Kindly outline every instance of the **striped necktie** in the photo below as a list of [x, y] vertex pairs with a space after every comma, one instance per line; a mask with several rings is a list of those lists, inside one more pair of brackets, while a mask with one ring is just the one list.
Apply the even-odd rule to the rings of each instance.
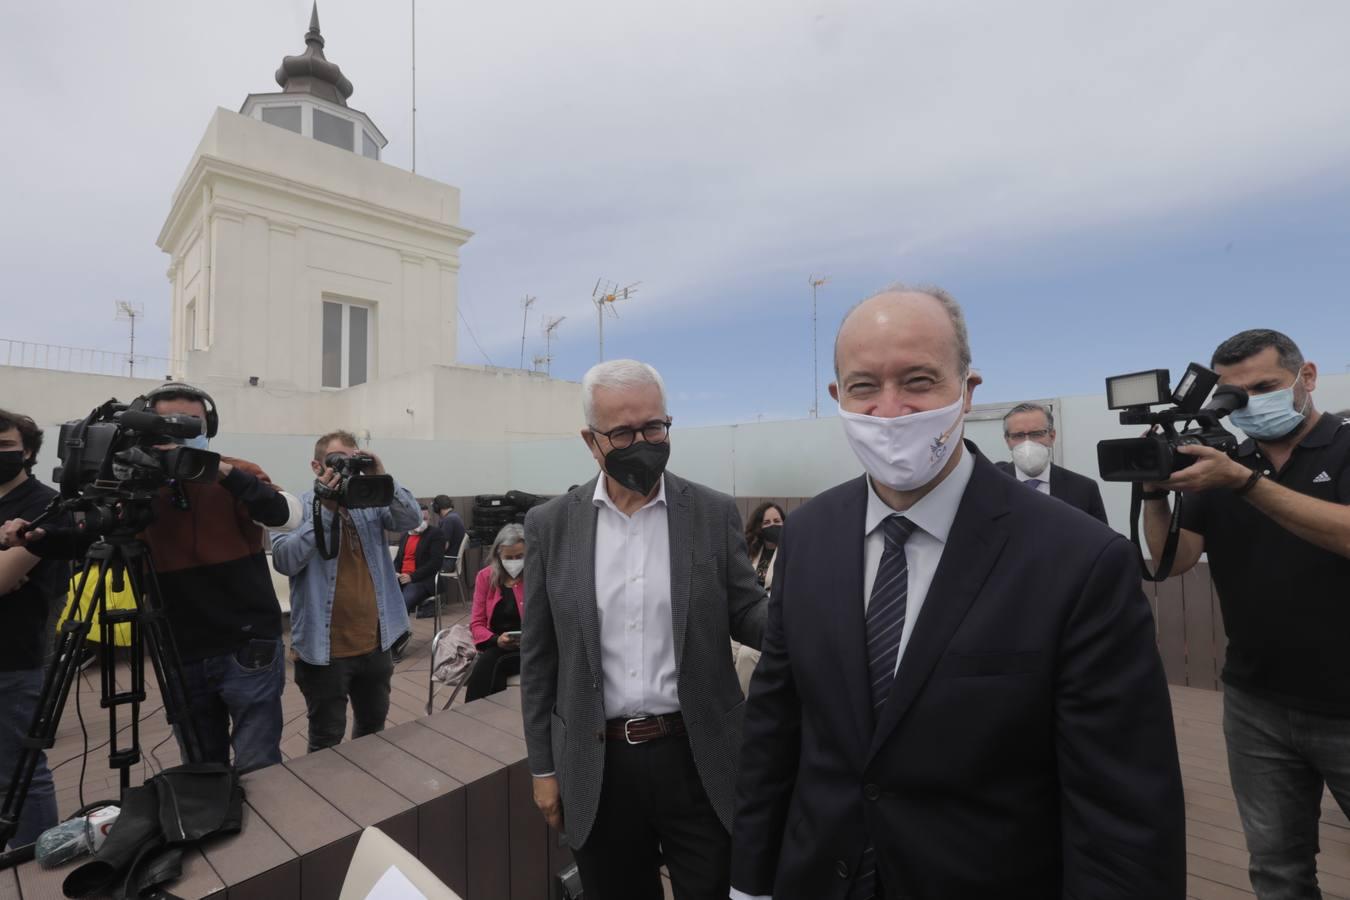
[[[874, 727], [879, 719], [894, 680], [900, 644], [907, 612], [908, 570], [905, 543], [916, 528], [908, 519], [893, 515], [883, 521], [884, 548], [865, 617], [868, 659]], [[856, 877], [848, 895], [849, 900], [872, 900], [881, 896], [874, 844], [869, 840], [860, 862]]]
[[916, 528], [907, 518], [892, 515], [883, 521], [882, 528], [885, 543], [866, 614], [867, 649], [872, 702], [875, 724], [891, 688], [897, 664], [897, 657], [907, 611], [908, 573], [905, 543]]

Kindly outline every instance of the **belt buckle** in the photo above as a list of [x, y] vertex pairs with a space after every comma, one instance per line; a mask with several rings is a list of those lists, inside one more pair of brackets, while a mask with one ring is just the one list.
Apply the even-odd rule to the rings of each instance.
[[651, 718], [650, 716], [642, 716], [644, 717], [631, 718], [624, 721], [623, 732], [625, 740], [629, 745], [635, 746], [645, 742], [645, 740], [635, 740], [631, 737], [629, 729], [632, 724], [636, 722], [643, 722]]

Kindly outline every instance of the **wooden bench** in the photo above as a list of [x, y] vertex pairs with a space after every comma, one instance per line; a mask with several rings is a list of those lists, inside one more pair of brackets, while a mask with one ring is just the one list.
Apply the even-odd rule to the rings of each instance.
[[[336, 899], [362, 828], [375, 825], [419, 859], [461, 897], [509, 900], [550, 900], [558, 895], [555, 874], [571, 860], [534, 806], [520, 715], [519, 688], [508, 688], [505, 692], [246, 775], [244, 824], [241, 833], [204, 844], [186, 855], [184, 877], [166, 888], [178, 897], [232, 900]], [[62, 880], [76, 863], [50, 871], [31, 863], [0, 873], [0, 900], [60, 900]]]

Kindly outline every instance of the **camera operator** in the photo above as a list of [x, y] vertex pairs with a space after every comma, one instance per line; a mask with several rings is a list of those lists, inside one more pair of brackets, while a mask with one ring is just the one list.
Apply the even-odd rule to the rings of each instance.
[[1173, 574], [1186, 572], [1207, 552], [1229, 639], [1224, 673], [1224, 726], [1232, 783], [1245, 831], [1253, 889], [1260, 898], [1315, 897], [1320, 802], [1325, 782], [1344, 811], [1350, 815], [1350, 658], [1345, 642], [1350, 630], [1350, 508], [1350, 422], [1317, 412], [1311, 398], [1318, 372], [1287, 335], [1258, 328], [1239, 333], [1218, 346], [1211, 363], [1221, 382], [1247, 390], [1249, 402], [1230, 417], [1248, 436], [1232, 457], [1210, 447], [1184, 446], [1178, 450], [1197, 459], [1161, 485], [1145, 485], [1145, 531], [1154, 559], [1161, 557], [1171, 515], [1163, 488], [1187, 493]]
[[[321, 499], [321, 522], [315, 523], [313, 490], [302, 497], [303, 519], [297, 530], [273, 538], [273, 560], [277, 571], [291, 578], [291, 619], [296, 681], [306, 700], [308, 716], [308, 748], [311, 752], [338, 744], [344, 736], [349, 699], [353, 718], [353, 738], [383, 730], [388, 709], [393, 662], [390, 648], [411, 626], [384, 532], [409, 532], [422, 523], [420, 505], [407, 489], [394, 483], [393, 500], [384, 507], [346, 508], [333, 499]], [[334, 492], [344, 479], [328, 462], [332, 454], [355, 458], [360, 452], [354, 434], [336, 430], [317, 439], [311, 465], [319, 484]], [[331, 535], [335, 516], [340, 532], [333, 559], [317, 552], [316, 527]], [[385, 476], [384, 466], [375, 454], [366, 454], [372, 462], [371, 474]]]
[[[153, 501], [153, 519], [140, 536], [150, 549], [166, 615], [180, 658], [190, 716], [203, 750], [203, 761], [231, 763], [242, 773], [279, 763], [285, 671], [281, 611], [266, 564], [266, 529], [293, 527], [299, 520], [298, 501], [276, 488], [260, 468], [245, 460], [221, 457], [216, 483], [175, 483], [160, 488]], [[220, 425], [214, 401], [201, 389], [181, 383], [167, 383], [145, 394], [146, 409], [158, 415], [188, 415], [203, 419], [205, 434], [182, 442], [203, 450]], [[19, 532], [25, 521], [7, 523], [0, 538], [30, 546], [39, 555], [72, 558], [83, 554], [95, 536], [34, 531], [25, 537]]]
[[[62, 591], [69, 568], [57, 560], [43, 560], [20, 546], [0, 549], [0, 608], [4, 613], [4, 627], [0, 629], [0, 797], [5, 793], [29, 729], [42, 687], [45, 628], [50, 600]], [[30, 475], [44, 435], [30, 417], [0, 409], [0, 520], [37, 518], [57, 493]], [[12, 846], [31, 844], [43, 830], [57, 823], [58, 814], [52, 777], [44, 754], [39, 757]]]

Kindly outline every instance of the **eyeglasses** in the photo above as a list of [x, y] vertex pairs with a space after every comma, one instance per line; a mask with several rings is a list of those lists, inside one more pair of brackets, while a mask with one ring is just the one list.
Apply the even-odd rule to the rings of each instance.
[[1037, 441], [1047, 438], [1050, 433], [1049, 429], [1041, 429], [1041, 430], [1005, 433], [1005, 438], [1017, 442], [1021, 442], [1029, 439]]
[[620, 427], [607, 432], [593, 427], [589, 428], [593, 434], [604, 436], [615, 449], [623, 449], [632, 446], [639, 432], [647, 443], [663, 443], [668, 437], [671, 421], [653, 420], [636, 429], [628, 427]]

